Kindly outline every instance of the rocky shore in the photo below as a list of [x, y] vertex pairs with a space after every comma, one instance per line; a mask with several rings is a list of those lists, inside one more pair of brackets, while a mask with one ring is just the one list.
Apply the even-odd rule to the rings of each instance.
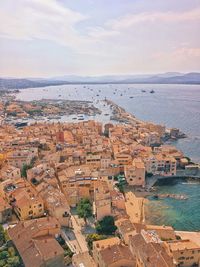
[[188, 198], [189, 197], [183, 194], [156, 194], [152, 196], [154, 197], [152, 198], [157, 199], [170, 198], [178, 200], [187, 200]]

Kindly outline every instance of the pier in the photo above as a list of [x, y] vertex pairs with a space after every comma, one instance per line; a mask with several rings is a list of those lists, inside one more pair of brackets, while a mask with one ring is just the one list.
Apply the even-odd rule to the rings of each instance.
[[192, 179], [196, 180], [200, 182], [200, 177], [199, 173], [195, 175], [191, 175], [185, 174], [183, 173], [182, 175], [178, 174], [173, 176], [156, 176], [156, 175], [151, 177], [146, 180], [146, 188], [148, 191], [155, 185], [160, 181], [168, 180], [185, 179]]

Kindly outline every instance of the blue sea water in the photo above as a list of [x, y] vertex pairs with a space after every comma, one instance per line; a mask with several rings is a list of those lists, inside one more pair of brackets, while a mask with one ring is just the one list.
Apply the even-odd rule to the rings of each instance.
[[[95, 104], [97, 100], [103, 100], [105, 97], [112, 100], [140, 119], [166, 125], [168, 128], [176, 127], [187, 134], [188, 138], [179, 140], [173, 143], [195, 162], [200, 162], [200, 85], [162, 85], [124, 84], [122, 85], [68, 85], [42, 88], [28, 89], [22, 90], [17, 96], [18, 99], [25, 100], [38, 100], [44, 98], [78, 100], [92, 100]], [[180, 183], [174, 185], [162, 186], [157, 187], [158, 192], [165, 193], [187, 194], [189, 198], [185, 200], [166, 199], [160, 200], [152, 200], [149, 202], [148, 209], [151, 215], [147, 218], [149, 222], [161, 225], [166, 224], [171, 225], [178, 230], [200, 231], [200, 184], [193, 185]], [[156, 92], [153, 94], [149, 93], [152, 89]], [[147, 92], [142, 92], [143, 89]]]
[[170, 198], [156, 200], [151, 197], [149, 198], [150, 200], [147, 205], [147, 211], [146, 218], [147, 222], [160, 225], [169, 225], [173, 226], [176, 230], [195, 231], [200, 231], [200, 184], [186, 183], [180, 181], [172, 185], [158, 186], [155, 193], [164, 194], [168, 193], [171, 194], [184, 194], [189, 198], [185, 200], [178, 200]]
[[[140, 119], [166, 125], [166, 126], [170, 128], [175, 126], [187, 134], [188, 138], [179, 140], [173, 143], [193, 160], [200, 162], [200, 85], [163, 85], [123, 84], [117, 85], [90, 85], [86, 86], [80, 85], [69, 85], [49, 87], [44, 88], [26, 89], [22, 90], [17, 96], [18, 99], [27, 100], [38, 100], [44, 98], [51, 98], [75, 100], [90, 100], [94, 101], [103, 99], [106, 97], [112, 100]], [[153, 94], [149, 93], [152, 88], [156, 92]], [[146, 90], [145, 94], [140, 90]]]

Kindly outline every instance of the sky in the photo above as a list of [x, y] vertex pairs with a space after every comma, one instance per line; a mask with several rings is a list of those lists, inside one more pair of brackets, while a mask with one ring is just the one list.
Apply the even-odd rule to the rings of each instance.
[[50, 77], [66, 75], [83, 75], [91, 76], [106, 75], [159, 73], [175, 71], [182, 72], [200, 72], [200, 0], [0, 0], [0, 77]]

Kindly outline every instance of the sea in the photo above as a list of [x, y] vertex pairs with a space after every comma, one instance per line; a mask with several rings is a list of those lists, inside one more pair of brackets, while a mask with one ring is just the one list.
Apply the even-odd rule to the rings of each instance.
[[[94, 85], [72, 85], [54, 86], [42, 88], [31, 88], [22, 90], [16, 95], [17, 99], [28, 101], [34, 100], [47, 99], [85, 100], [93, 101], [94, 105], [105, 109], [104, 112], [108, 112], [102, 103], [105, 98], [112, 100], [119, 105], [134, 115], [139, 119], [165, 125], [169, 128], [173, 127], [178, 128], [187, 135], [187, 138], [178, 140], [171, 143], [184, 152], [184, 154], [192, 159], [192, 161], [200, 163], [200, 85], [180, 85], [136, 84], [108, 84], [102, 85], [98, 84]], [[157, 192], [166, 193], [171, 193], [184, 194], [188, 196], [187, 200], [164, 199], [160, 200], [154, 200], [150, 198], [148, 209], [150, 216], [147, 212], [147, 222], [160, 225], [171, 225], [177, 230], [200, 231], [200, 184], [196, 184], [186, 183], [182, 181], [178, 181], [174, 184], [156, 187]], [[95, 118], [106, 122], [108, 118], [102, 115]], [[91, 119], [86, 116], [85, 119]], [[150, 93], [153, 89], [154, 93]]]

